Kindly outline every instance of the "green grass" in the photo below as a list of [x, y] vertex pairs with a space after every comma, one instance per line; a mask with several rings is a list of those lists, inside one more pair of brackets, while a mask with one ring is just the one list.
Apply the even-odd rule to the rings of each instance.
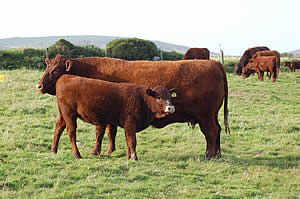
[[[265, 77], [265, 82], [259, 82], [256, 76], [252, 76], [245, 80], [232, 74], [228, 74], [229, 90], [229, 103], [231, 126], [231, 135], [226, 135], [224, 131], [223, 118], [223, 107], [220, 112], [219, 119], [222, 127], [221, 142], [222, 154], [221, 158], [209, 161], [204, 159], [205, 148], [206, 144], [205, 139], [198, 126], [193, 130], [185, 124], [176, 123], [161, 129], [157, 129], [150, 127], [137, 135], [137, 150], [139, 161], [126, 161], [126, 146], [123, 128], [119, 129], [116, 142], [117, 150], [111, 155], [90, 156], [95, 140], [94, 126], [78, 121], [78, 146], [83, 158], [79, 160], [74, 159], [67, 133], [63, 132], [59, 146], [58, 154], [54, 155], [50, 152], [57, 113], [56, 96], [42, 95], [35, 90], [35, 85], [41, 77], [44, 72], [24, 70], [0, 71], [0, 74], [6, 74], [8, 79], [0, 84], [0, 198], [7, 198], [300, 198], [300, 73], [281, 73], [275, 84]], [[105, 135], [102, 151], [106, 150], [108, 146], [108, 139]]]

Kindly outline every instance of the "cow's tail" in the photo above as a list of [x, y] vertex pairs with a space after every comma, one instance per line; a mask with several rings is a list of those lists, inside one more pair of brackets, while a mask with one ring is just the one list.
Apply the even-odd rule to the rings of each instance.
[[223, 76], [224, 86], [225, 93], [224, 102], [224, 118], [225, 132], [229, 134], [230, 134], [230, 129], [229, 118], [228, 101], [228, 84], [226, 74], [224, 67], [223, 65], [222, 67]]

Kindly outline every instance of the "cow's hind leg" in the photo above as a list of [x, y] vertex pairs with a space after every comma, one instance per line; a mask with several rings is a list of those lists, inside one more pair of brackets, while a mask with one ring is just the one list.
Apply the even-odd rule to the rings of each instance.
[[108, 125], [107, 128], [107, 135], [109, 139], [109, 146], [107, 151], [106, 154], [111, 154], [114, 150], [115, 152], [115, 139], [117, 132], [117, 126], [113, 125]]
[[52, 146], [52, 151], [53, 153], [57, 153], [58, 147], [59, 142], [61, 135], [66, 127], [66, 124], [63, 118], [59, 112], [58, 116], [58, 120], [57, 118], [56, 124], [54, 136]]
[[215, 119], [211, 117], [207, 117], [207, 118], [200, 120], [199, 122], [201, 130], [205, 136], [207, 145], [206, 146], [206, 152], [205, 156], [208, 160], [209, 159], [220, 156], [221, 152], [220, 145], [220, 134], [221, 128], [219, 124]]
[[92, 150], [91, 155], [96, 155], [100, 154], [101, 150], [102, 140], [105, 133], [105, 131], [106, 125], [104, 124], [102, 125], [97, 125], [96, 128], [96, 141], [93, 151]]

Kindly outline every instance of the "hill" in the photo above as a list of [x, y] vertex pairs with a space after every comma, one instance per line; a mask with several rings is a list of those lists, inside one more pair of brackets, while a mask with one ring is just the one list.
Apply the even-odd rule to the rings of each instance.
[[[0, 49], [23, 48], [46, 48], [52, 45], [57, 41], [60, 39], [64, 39], [70, 42], [75, 45], [81, 46], [92, 45], [102, 48], [108, 43], [115, 39], [125, 38], [126, 37], [108, 36], [50, 36], [48, 37], [17, 37], [4, 39], [0, 39]], [[161, 49], [164, 51], [172, 51], [174, 50], [181, 53], [185, 53], [186, 51], [189, 47], [172, 44], [158, 41], [151, 41], [153, 42]]]
[[295, 55], [300, 55], [300, 49], [298, 49], [296, 50], [288, 52]]

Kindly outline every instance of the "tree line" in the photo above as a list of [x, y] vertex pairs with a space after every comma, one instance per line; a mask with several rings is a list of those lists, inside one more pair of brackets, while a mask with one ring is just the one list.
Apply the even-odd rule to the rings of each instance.
[[[108, 57], [119, 58], [127, 60], [159, 60], [163, 57], [163, 60], [182, 60], [183, 54], [173, 51], [169, 52], [158, 49], [156, 45], [151, 41], [134, 38], [127, 39], [118, 39], [114, 40], [107, 44], [105, 49], [99, 48], [93, 45], [81, 46], [77, 46], [68, 41], [64, 39], [61, 39], [47, 49], [49, 59], [54, 58], [58, 54], [62, 54], [69, 58], [96, 57]], [[0, 50], [0, 70], [9, 69], [7, 70], [22, 68], [34, 69], [38, 69], [42, 70], [46, 68], [44, 61], [47, 55], [46, 49], [40, 49], [26, 48], [24, 49]]]

